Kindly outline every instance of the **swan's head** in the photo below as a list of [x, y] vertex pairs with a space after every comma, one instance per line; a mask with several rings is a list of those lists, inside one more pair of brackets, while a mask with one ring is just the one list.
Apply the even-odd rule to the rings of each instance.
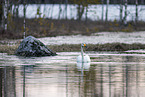
[[87, 47], [86, 43], [82, 43], [81, 46], [83, 47]]

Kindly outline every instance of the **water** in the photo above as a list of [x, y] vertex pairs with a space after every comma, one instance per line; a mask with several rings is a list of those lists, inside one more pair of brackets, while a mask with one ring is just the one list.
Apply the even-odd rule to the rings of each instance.
[[58, 52], [58, 56], [48, 57], [40, 57], [26, 58], [14, 56], [15, 55], [0, 54], [0, 93], [1, 97], [144, 97], [145, 89], [145, 59], [144, 50], [134, 50], [136, 51], [130, 50], [132, 51], [122, 52], [123, 53], [117, 52], [86, 52], [91, 58], [91, 63], [89, 68], [86, 68], [82, 73], [78, 66], [77, 68], [76, 57], [81, 53], [77, 52]]

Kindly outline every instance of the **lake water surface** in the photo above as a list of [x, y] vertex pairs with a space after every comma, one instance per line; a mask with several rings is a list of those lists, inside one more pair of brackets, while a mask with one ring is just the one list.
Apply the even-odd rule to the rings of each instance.
[[[0, 97], [144, 97], [145, 89], [145, 50], [129, 50], [131, 51], [119, 52], [85, 52], [91, 57], [91, 61], [90, 65], [88, 64], [84, 64], [84, 69], [82, 72], [80, 64], [77, 65], [76, 58], [81, 52], [57, 52], [58, 56], [38, 57], [34, 57], [28, 58], [20, 57], [13, 55], [8, 55], [5, 53], [0, 53]], [[112, 43], [116, 42], [125, 43], [140, 43], [145, 44], [145, 36], [144, 32], [128, 33], [119, 32], [113, 33], [105, 32], [103, 33], [97, 33], [93, 35], [89, 36], [83, 36], [79, 35], [71, 36], [62, 36], [41, 38], [38, 39], [47, 45], [72, 44], [79, 44], [83, 42], [95, 44], [102, 43], [100, 44], [107, 43]], [[17, 40], [13, 42], [10, 39], [10, 44], [16, 42]]]
[[[91, 64], [84, 69], [83, 74], [76, 62], [76, 57], [81, 53], [77, 52], [57, 52], [58, 56], [48, 57], [37, 57], [29, 58], [19, 57], [12, 55], [8, 55], [0, 52], [0, 96], [3, 97], [144, 97], [145, 89], [145, 57], [144, 50], [138, 50], [134, 51], [120, 52], [86, 52], [91, 58]], [[84, 66], [85, 68], [85, 63]]]

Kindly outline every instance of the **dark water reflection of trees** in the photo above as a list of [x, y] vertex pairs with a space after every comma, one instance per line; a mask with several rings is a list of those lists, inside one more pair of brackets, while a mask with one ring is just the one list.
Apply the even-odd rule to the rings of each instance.
[[15, 67], [0, 67], [0, 97], [16, 97], [16, 90], [15, 85], [16, 87], [15, 80]]
[[[143, 71], [139, 69], [142, 67], [144, 68], [144, 66], [139, 64], [129, 64], [127, 63], [137, 61], [140, 59], [129, 56], [125, 56], [127, 57], [123, 57], [123, 61], [121, 65], [117, 64], [113, 65], [109, 64], [102, 65], [102, 64], [95, 65], [90, 68], [90, 71], [85, 73], [84, 82], [84, 96], [82, 97], [89, 97], [90, 95], [93, 97], [143, 97], [143, 96], [140, 91], [139, 91], [142, 85], [143, 84], [141, 79], [139, 78], [144, 76], [140, 74], [144, 74], [145, 72], [143, 69]], [[125, 64], [126, 63], [128, 64]], [[143, 81], [144, 83], [144, 80]]]
[[[16, 89], [17, 84], [16, 80], [18, 77], [17, 73], [21, 72], [19, 76], [22, 76], [18, 78], [22, 79], [22, 90], [20, 94], [23, 94], [23, 97], [26, 97], [25, 92], [28, 93], [29, 91], [27, 90], [25, 91], [25, 85], [27, 86], [27, 81], [24, 80], [28, 80], [26, 76], [30, 73], [34, 75], [40, 74], [39, 75], [45, 75], [53, 74], [52, 72], [58, 73], [62, 72], [64, 74], [63, 77], [59, 76], [61, 80], [61, 77], [64, 81], [65, 80], [66, 95], [64, 96], [68, 97], [76, 95], [79, 97], [143, 97], [144, 87], [144, 85], [145, 79], [143, 79], [145, 72], [145, 66], [142, 64], [140, 64], [139, 58], [135, 58], [132, 56], [124, 56], [126, 57], [122, 57], [122, 62], [118, 64], [112, 64], [108, 63], [104, 64], [94, 64], [90, 67], [89, 71], [84, 71], [83, 76], [83, 78], [80, 71], [77, 71], [77, 69], [73, 69], [72, 66], [66, 65], [66, 69], [60, 70], [59, 72], [55, 71], [45, 72], [42, 71], [47, 69], [42, 69], [40, 70], [38, 66], [37, 69], [34, 67], [18, 68], [22, 70], [15, 69], [17, 68], [15, 67], [0, 67], [0, 97], [16, 97], [18, 91]], [[133, 64], [129, 63], [131, 62], [135, 62], [135, 61], [139, 63]], [[49, 82], [49, 79], [44, 78], [44, 80], [48, 80]], [[30, 87], [26, 87], [29, 88], [31, 88]], [[71, 92], [74, 91], [76, 92]], [[31, 96], [26, 96], [29, 97]], [[30, 71], [31, 68], [31, 72]]]

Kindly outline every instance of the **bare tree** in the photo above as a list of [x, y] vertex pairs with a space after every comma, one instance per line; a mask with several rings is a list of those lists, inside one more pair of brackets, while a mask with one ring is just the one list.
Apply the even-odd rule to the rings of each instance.
[[2, 5], [2, 18], [1, 25], [4, 30], [5, 28], [5, 22], [4, 11], [5, 5], [3, 0]]
[[0, 24], [2, 24], [2, 20], [3, 10], [3, 3], [2, 2], [4, 1], [0, 1]]
[[77, 11], [78, 15], [77, 16], [78, 18], [76, 19], [81, 20], [82, 16], [84, 12], [84, 6], [80, 4], [79, 3], [77, 9], [78, 13]]
[[123, 0], [120, 0], [120, 22], [122, 22], [122, 19], [123, 15], [122, 17], [123, 9]]
[[136, 14], [135, 20], [137, 23], [138, 19], [138, 0], [136, 0], [136, 12], [135, 16]]
[[108, 8], [110, 0], [107, 0], [106, 9], [106, 17], [105, 21], [108, 21]]
[[128, 0], [124, 0], [125, 11], [123, 21], [126, 26], [127, 22], [127, 14], [128, 16], [127, 11]]
[[105, 21], [103, 20], [104, 18], [103, 19], [104, 15], [104, 0], [101, 0], [102, 4], [102, 21]]
[[87, 23], [88, 19], [88, 8], [90, 1], [89, 0], [85, 0], [83, 4], [81, 5], [85, 7], [85, 20]]
[[13, 16], [17, 18], [18, 18], [19, 10], [18, 11], [19, 7], [20, 0], [17, 1], [14, 1], [13, 4], [14, 5], [13, 12]]
[[8, 0], [4, 0], [4, 1], [3, 5], [4, 3], [3, 7], [3, 11], [4, 19], [3, 17], [4, 21], [4, 29], [7, 30], [8, 25], [7, 27], [8, 20], [7, 22], [8, 16]]
[[[85, 20], [87, 23], [88, 17], [88, 3], [85, 8]], [[87, 2], [87, 0], [84, 1]]]
[[59, 4], [59, 10], [58, 19], [60, 19], [60, 16], [62, 12], [61, 3], [62, 5], [62, 0], [61, 1]]
[[67, 10], [68, 0], [65, 0], [65, 18], [67, 21]]
[[54, 4], [52, 4], [51, 10], [51, 14], [50, 19], [52, 19], [53, 15]]
[[26, 35], [26, 20], [25, 22], [26, 16], [26, 1], [24, 0], [23, 5], [24, 9], [23, 7], [24, 20], [23, 24], [24, 30], [24, 39]]
[[[85, 8], [87, 4], [86, 5], [87, 1], [86, 0], [82, 1], [84, 0], [72, 0], [74, 4], [77, 4], [77, 20], [81, 20], [83, 14], [85, 10]], [[86, 13], [86, 15], [87, 15], [87, 14]]]

